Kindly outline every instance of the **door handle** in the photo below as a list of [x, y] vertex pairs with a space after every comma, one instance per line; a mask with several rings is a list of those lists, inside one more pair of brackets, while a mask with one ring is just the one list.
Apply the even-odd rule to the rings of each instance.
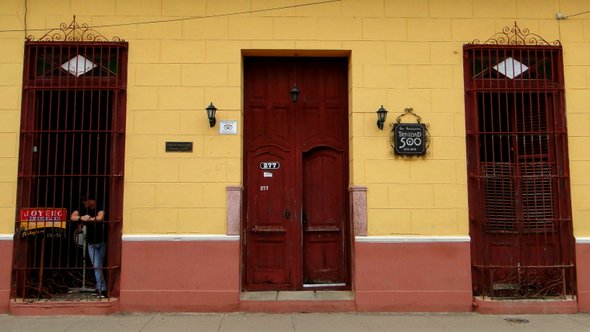
[[283, 215], [284, 218], [286, 219], [290, 219], [291, 214], [290, 211], [286, 210], [284, 210]]
[[305, 225], [306, 225], [308, 221], [308, 217], [305, 209], [302, 208], [302, 224]]

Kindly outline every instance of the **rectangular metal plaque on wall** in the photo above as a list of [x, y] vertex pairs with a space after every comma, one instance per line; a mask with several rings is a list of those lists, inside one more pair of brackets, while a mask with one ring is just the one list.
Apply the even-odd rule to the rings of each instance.
[[165, 151], [168, 152], [193, 152], [193, 142], [166, 142], [165, 145]]

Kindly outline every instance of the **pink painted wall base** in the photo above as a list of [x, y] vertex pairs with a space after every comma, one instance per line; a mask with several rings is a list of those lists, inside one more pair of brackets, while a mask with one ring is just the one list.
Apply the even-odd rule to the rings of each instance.
[[10, 291], [11, 285], [12, 264], [13, 242], [12, 240], [0, 240], [0, 253], [2, 253], [2, 259], [0, 259], [0, 313], [5, 313], [9, 312]]
[[239, 241], [235, 240], [218, 241], [124, 241], [122, 253], [121, 311], [231, 311], [237, 309], [239, 301]]
[[469, 242], [427, 243], [372, 243], [356, 242], [355, 247], [355, 290], [357, 306], [359, 311], [386, 311], [413, 312], [428, 311], [435, 312], [472, 311], [472, 303], [469, 246]]
[[576, 245], [576, 258], [577, 288], [578, 310], [580, 312], [590, 312], [590, 243], [578, 243]]
[[[425, 243], [356, 241], [354, 252], [352, 298], [342, 301], [295, 301], [291, 300], [255, 301], [240, 299], [240, 256], [239, 239], [225, 240], [169, 241], [123, 241], [121, 287], [120, 296], [103, 302], [89, 303], [41, 303], [34, 304], [10, 302], [10, 260], [3, 260], [0, 272], [0, 313], [11, 313], [17, 315], [94, 314], [107, 314], [115, 312], [225, 312], [240, 311], [263, 312], [298, 312], [303, 311], [326, 312], [334, 311], [387, 312], [465, 312], [474, 311], [490, 314], [559, 313], [590, 312], [590, 264], [583, 264], [590, 261], [590, 244], [577, 244], [577, 275], [578, 291], [577, 298], [551, 301], [492, 301], [473, 297], [471, 289], [469, 242], [429, 242]], [[0, 250], [4, 253], [12, 253], [12, 241], [0, 241]]]

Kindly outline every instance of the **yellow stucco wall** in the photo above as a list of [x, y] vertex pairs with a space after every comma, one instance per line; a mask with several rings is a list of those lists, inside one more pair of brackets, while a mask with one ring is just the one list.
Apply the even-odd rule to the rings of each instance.
[[[590, 236], [590, 158], [587, 153], [590, 142], [590, 112], [587, 106], [590, 95], [590, 13], [557, 21], [555, 13], [573, 14], [590, 10], [590, 3], [583, 0], [344, 0], [307, 6], [312, 0], [96, 0], [27, 0], [27, 32], [38, 37], [63, 22], [68, 24], [75, 14], [79, 23], [89, 23], [107, 37], [118, 36], [129, 42], [129, 61], [124, 216], [124, 233], [225, 233], [226, 204], [225, 187], [241, 185], [242, 50], [347, 50], [351, 53], [350, 80], [350, 184], [368, 187], [368, 235], [468, 235], [462, 45], [475, 39], [484, 40], [515, 22], [550, 41], [561, 40], [564, 51], [574, 225], [576, 236]], [[0, 233], [11, 233], [15, 214], [21, 84], [23, 52], [25, 0], [0, 1], [0, 147]], [[389, 110], [388, 123], [411, 106], [430, 126], [432, 142], [426, 159], [397, 159], [392, 156], [388, 142], [388, 130], [380, 131], [375, 125], [376, 111], [382, 103]], [[219, 135], [219, 127], [209, 128], [204, 109], [211, 101], [219, 108], [217, 120], [239, 120], [239, 135]], [[165, 141], [194, 141], [194, 152], [190, 154], [164, 153]]]
[[[23, 52], [24, 48], [23, 33], [11, 32], [1, 32], [0, 37], [0, 43], [2, 50], [0, 54], [0, 88], [0, 233], [8, 234], [13, 233], [16, 201], [16, 184], [18, 160], [18, 133], [20, 121], [20, 110]], [[0, 30], [20, 29], [22, 25], [17, 14], [19, 7], [18, 2], [2, 1], [0, 5]]]

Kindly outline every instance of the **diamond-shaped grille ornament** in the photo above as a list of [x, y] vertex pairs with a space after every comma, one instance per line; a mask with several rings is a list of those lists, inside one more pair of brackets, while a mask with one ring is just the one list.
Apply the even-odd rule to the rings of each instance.
[[73, 75], [78, 77], [84, 74], [98, 66], [88, 59], [80, 55], [78, 55], [64, 63], [61, 67]]
[[520, 75], [524, 72], [530, 68], [522, 63], [516, 60], [511, 57], [509, 57], [492, 68], [501, 73], [511, 79], [512, 79]]

